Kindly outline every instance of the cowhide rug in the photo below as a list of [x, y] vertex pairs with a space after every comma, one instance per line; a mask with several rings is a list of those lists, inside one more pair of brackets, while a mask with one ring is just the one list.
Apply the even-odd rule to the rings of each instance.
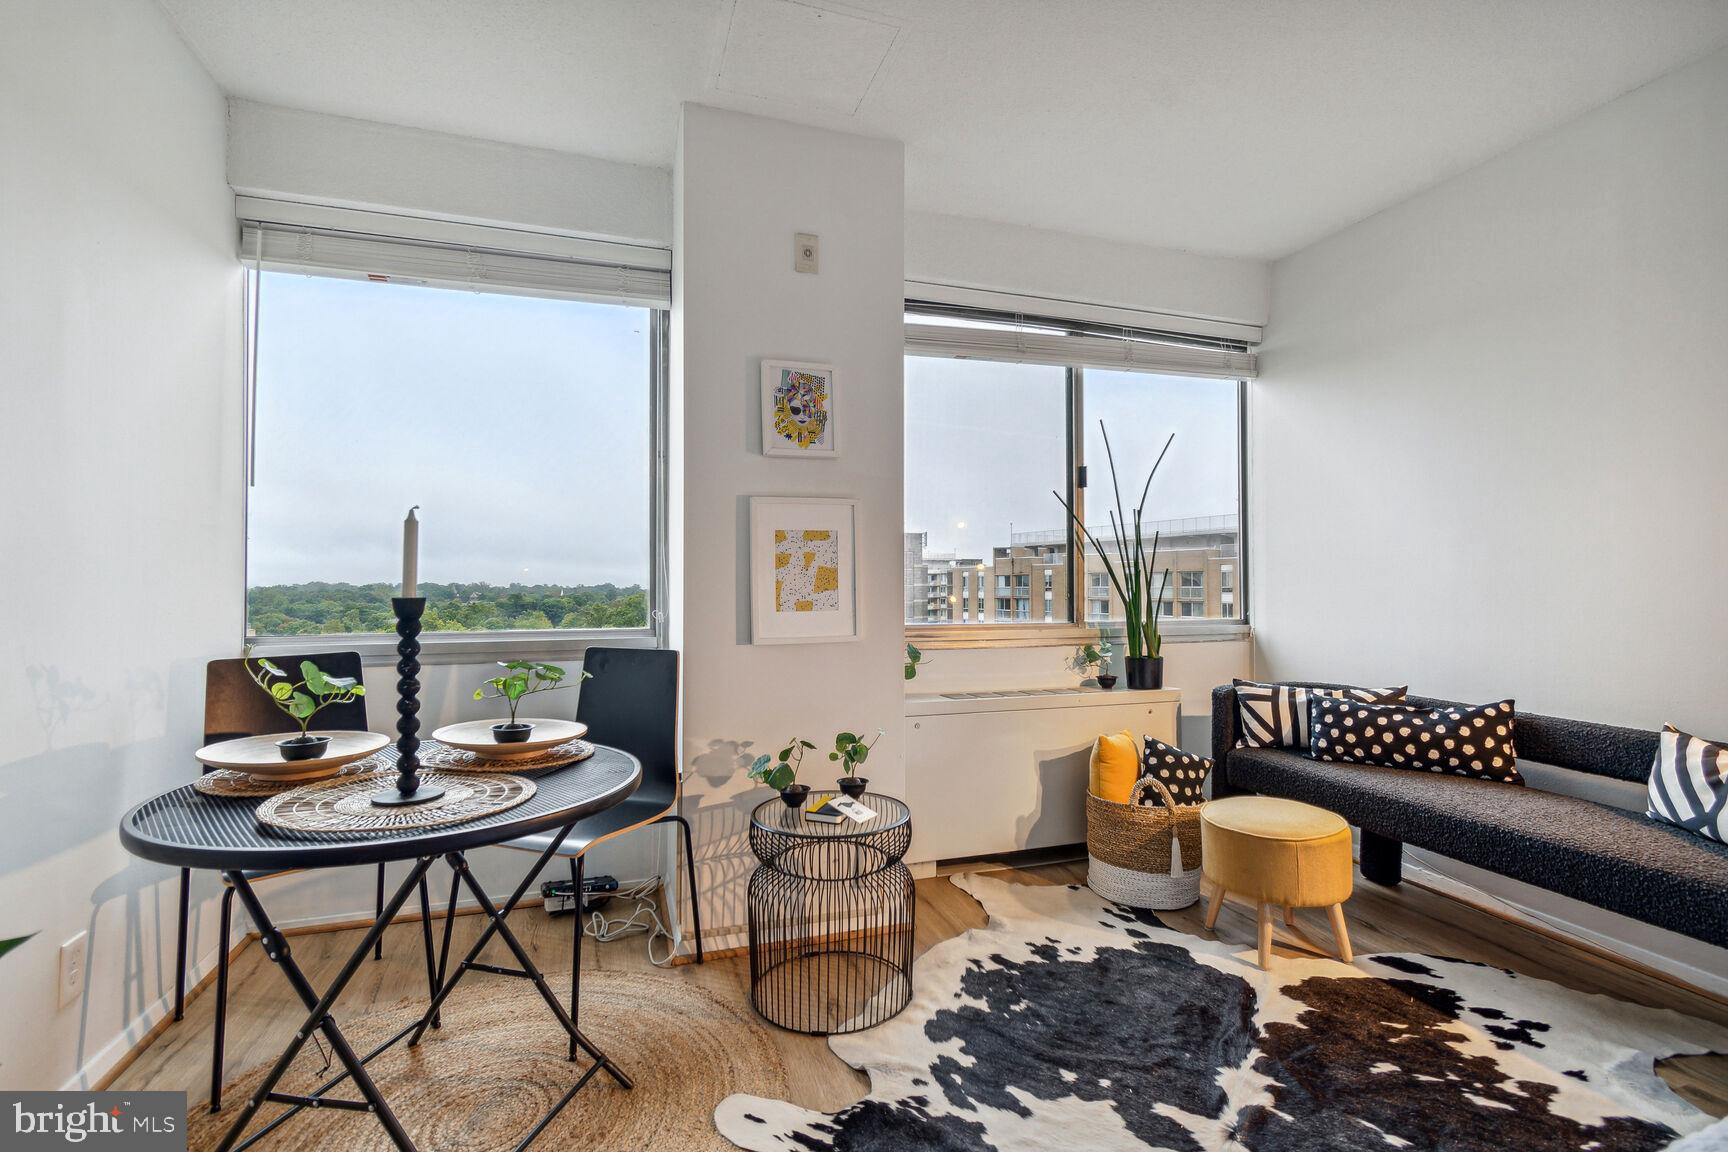
[[1656, 1056], [1728, 1050], [1728, 1030], [1667, 1011], [1648, 1009], [1475, 963], [1411, 954], [1364, 955], [1352, 966], [1325, 959], [1278, 958], [1269, 974], [1254, 965], [1254, 953], [1164, 929], [1153, 916], [1109, 905], [1084, 888], [1022, 886], [968, 875], [954, 880], [984, 904], [990, 923], [937, 946], [918, 961], [913, 1002], [900, 1016], [870, 1031], [831, 1038], [833, 1052], [871, 1077], [867, 1098], [831, 1115], [760, 1097], [731, 1095], [715, 1111], [720, 1134], [754, 1152], [943, 1150], [947, 1152], [1143, 1149], [1274, 1152], [1409, 1149], [1626, 1152], [1658, 1149], [1711, 1121], [1668, 1090], [1652, 1069]]

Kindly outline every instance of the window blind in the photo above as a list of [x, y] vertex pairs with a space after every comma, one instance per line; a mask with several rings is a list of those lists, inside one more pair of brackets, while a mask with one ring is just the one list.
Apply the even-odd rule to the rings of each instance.
[[1059, 365], [1084, 365], [1178, 375], [1238, 379], [1255, 378], [1258, 358], [1247, 343], [1214, 337], [993, 312], [909, 300], [905, 328], [905, 348], [911, 354]]
[[452, 244], [245, 219], [242, 223], [241, 252], [246, 261], [270, 270], [309, 272], [353, 278], [665, 308], [671, 304], [670, 271], [596, 260], [508, 250], [472, 244]]

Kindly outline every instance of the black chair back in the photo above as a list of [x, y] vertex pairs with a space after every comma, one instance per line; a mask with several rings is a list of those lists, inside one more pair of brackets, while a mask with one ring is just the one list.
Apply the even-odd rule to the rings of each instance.
[[589, 726], [587, 739], [632, 753], [641, 762], [643, 777], [635, 798], [639, 800], [662, 800], [669, 806], [678, 794], [678, 761], [677, 740], [679, 652], [659, 649], [590, 647], [585, 651], [583, 668], [594, 677], [580, 686], [576, 720]]
[[[240, 737], [298, 731], [298, 724], [276, 707], [250, 676], [247, 659], [220, 659], [207, 663], [204, 733], [205, 744]], [[300, 662], [308, 659], [329, 676], [350, 677], [363, 684], [361, 657], [354, 651], [269, 657], [270, 661], [298, 681]], [[365, 697], [360, 697], [347, 704], [332, 704], [319, 712], [312, 723], [314, 730], [363, 731], [368, 729]]]

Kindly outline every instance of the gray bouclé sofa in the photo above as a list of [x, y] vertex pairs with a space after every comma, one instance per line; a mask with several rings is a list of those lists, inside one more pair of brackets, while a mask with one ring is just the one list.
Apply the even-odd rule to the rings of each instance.
[[[1519, 712], [1515, 735], [1524, 786], [1402, 769], [1317, 761], [1290, 749], [1237, 748], [1237, 710], [1233, 687], [1224, 685], [1213, 690], [1213, 796], [1258, 793], [1298, 800], [1335, 812], [1360, 829], [1360, 866], [1365, 879], [1390, 886], [1401, 880], [1402, 846], [1408, 844], [1718, 946], [1728, 946], [1728, 846], [1645, 816], [1645, 788], [1658, 744], [1658, 733]], [[1410, 696], [1411, 707], [1447, 707], [1455, 702]]]

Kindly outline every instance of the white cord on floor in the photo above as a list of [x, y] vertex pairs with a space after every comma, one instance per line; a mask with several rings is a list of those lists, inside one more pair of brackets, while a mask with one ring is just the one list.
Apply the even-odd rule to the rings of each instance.
[[[608, 895], [613, 899], [634, 901], [634, 907], [626, 917], [607, 918], [599, 909], [590, 913], [586, 932], [599, 942], [608, 942], [640, 932], [648, 933], [647, 952], [651, 963], [657, 967], [668, 967], [675, 953], [676, 943], [661, 918], [656, 895], [660, 885], [657, 877], [639, 881]], [[662, 938], [667, 941], [665, 958], [655, 958], [655, 941]]]

